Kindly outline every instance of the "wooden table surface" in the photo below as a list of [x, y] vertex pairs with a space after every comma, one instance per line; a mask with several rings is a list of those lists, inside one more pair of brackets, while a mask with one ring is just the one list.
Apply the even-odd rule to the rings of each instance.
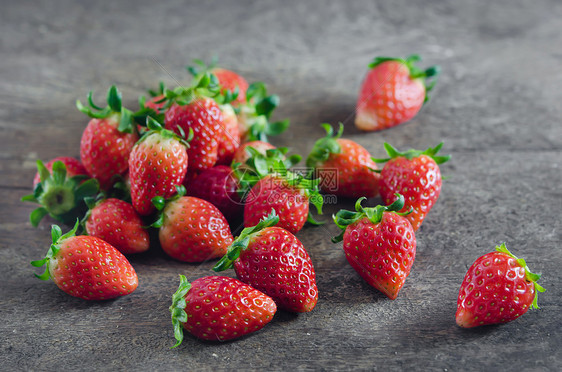
[[[562, 3], [555, 0], [484, 2], [480, 5], [450, 1], [407, 2], [269, 1], [220, 2], [149, 1], [93, 2], [19, 0], [3, 4], [0, 19], [0, 187], [3, 193], [0, 211], [0, 370], [191, 370], [244, 369], [268, 370], [343, 369], [394, 370], [495, 370], [511, 363], [521, 370], [562, 370], [561, 296], [562, 176]], [[35, 160], [64, 155], [78, 156], [80, 135], [88, 120], [73, 104], [93, 89], [99, 102], [110, 85], [118, 84], [128, 106], [134, 108], [137, 97], [163, 80], [171, 86], [189, 81], [183, 66], [195, 58], [209, 60], [216, 54], [224, 67], [238, 71], [250, 81], [264, 80], [282, 100], [275, 118], [291, 118], [291, 130], [272, 141], [305, 155], [322, 132], [320, 122], [346, 123], [345, 136], [363, 144], [375, 157], [382, 157], [385, 140], [401, 149], [429, 147], [444, 140], [443, 152], [452, 154], [452, 160], [440, 168], [447, 177], [440, 199], [417, 234], [418, 250], [413, 270], [398, 298], [392, 302], [362, 281], [347, 262], [340, 246], [329, 241], [338, 231], [332, 222], [318, 228], [307, 227], [297, 234], [314, 260], [320, 300], [312, 313], [297, 315], [281, 312], [262, 331], [230, 343], [205, 343], [188, 336], [180, 348], [169, 350], [174, 343], [168, 308], [180, 273], [192, 279], [211, 274], [212, 261], [196, 266], [171, 260], [155, 243], [148, 253], [130, 258], [141, 280], [136, 293], [108, 302], [87, 302], [67, 296], [52, 283], [37, 280], [29, 261], [41, 257], [50, 246], [50, 220], [45, 220], [37, 230], [29, 225], [28, 215], [35, 206], [18, 201], [31, 190]], [[468, 330], [457, 327], [454, 320], [458, 290], [468, 265], [503, 241], [535, 271], [544, 273], [541, 282], [547, 291], [539, 298], [540, 308], [509, 324]], [[405, 56], [412, 53], [422, 54], [425, 65], [440, 64], [443, 72], [430, 102], [413, 121], [379, 133], [359, 133], [353, 126], [354, 103], [367, 64], [377, 55]], [[326, 219], [341, 207], [352, 207], [353, 201], [344, 200], [326, 207]]]

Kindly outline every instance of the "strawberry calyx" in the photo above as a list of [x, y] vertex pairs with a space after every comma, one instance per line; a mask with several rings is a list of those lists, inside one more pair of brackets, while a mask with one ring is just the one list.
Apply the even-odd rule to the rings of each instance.
[[165, 100], [158, 101], [158, 103], [166, 102], [162, 110], [164, 111], [170, 107], [173, 103], [183, 106], [190, 104], [198, 98], [203, 97], [213, 98], [218, 104], [225, 104], [230, 102], [237, 97], [227, 97], [227, 94], [221, 94], [221, 89], [217, 76], [210, 72], [206, 71], [196, 77], [191, 85], [186, 87], [180, 86], [172, 90], [168, 89], [164, 89]]
[[189, 133], [186, 135], [185, 131], [180, 127], [178, 126], [179, 135], [174, 132], [164, 128], [164, 126], [158, 121], [150, 116], [146, 116], [146, 126], [148, 129], [148, 131], [144, 133], [137, 143], [138, 144], [144, 141], [151, 135], [156, 133], [164, 138], [172, 138], [178, 141], [187, 148], [189, 148], [189, 142], [193, 139], [194, 135], [193, 131], [190, 127]]
[[[199, 59], [194, 59], [193, 62], [196, 66], [186, 66], [186, 69], [194, 78], [196, 80], [200, 79], [204, 74], [210, 74], [216, 77], [213, 72], [213, 69], [217, 67], [218, 62], [218, 58], [214, 57], [213, 58], [208, 66], [205, 62]], [[219, 94], [213, 97], [218, 104], [221, 105], [228, 104], [238, 98], [239, 92], [238, 86], [233, 90], [229, 90], [222, 87], [217, 78], [217, 82], [219, 86]]]
[[434, 87], [441, 70], [440, 66], [434, 65], [424, 70], [415, 65], [417, 62], [421, 61], [421, 57], [415, 54], [409, 56], [405, 59], [392, 57], [377, 57], [367, 66], [372, 69], [385, 62], [394, 61], [398, 62], [406, 66], [409, 70], [411, 79], [419, 79], [423, 84], [425, 88], [425, 94], [424, 105], [430, 98], [428, 94]]
[[172, 348], [179, 346], [182, 342], [184, 337], [182, 323], [187, 322], [188, 318], [187, 313], [184, 311], [187, 305], [185, 297], [191, 288], [191, 284], [184, 275], [180, 275], [180, 283], [176, 292], [172, 296], [172, 304], [169, 308], [171, 315], [172, 323], [174, 331], [174, 335], [176, 340], [176, 344]]
[[326, 136], [316, 141], [310, 153], [307, 158], [306, 163], [307, 167], [314, 168], [328, 160], [328, 159], [332, 153], [340, 154], [342, 151], [341, 147], [337, 141], [342, 136], [344, 128], [343, 124], [340, 121], [338, 132], [335, 134], [331, 125], [327, 123], [322, 124], [322, 126], [326, 131]]
[[35, 274], [36, 277], [42, 280], [47, 280], [51, 278], [50, 274], [49, 269], [50, 260], [60, 251], [62, 242], [70, 237], [75, 236], [79, 226], [79, 220], [77, 220], [72, 230], [63, 235], [60, 227], [56, 225], [52, 225], [51, 232], [52, 239], [52, 243], [44, 258], [40, 260], [31, 261], [30, 264], [35, 267], [39, 267], [46, 266], [45, 271], [41, 275]]
[[535, 291], [535, 295], [532, 303], [529, 308], [539, 309], [538, 302], [538, 292], [545, 292], [545, 289], [536, 282], [541, 278], [541, 274], [536, 274], [531, 272], [524, 259], [519, 258], [514, 255], [509, 251], [504, 242], [502, 244], [496, 247], [496, 251], [502, 253], [506, 254], [512, 258], [516, 260], [519, 265], [524, 268], [525, 272], [525, 277], [528, 282], [532, 282], [534, 286]]
[[36, 186], [32, 194], [22, 197], [22, 201], [37, 203], [41, 206], [30, 213], [30, 221], [33, 227], [37, 227], [39, 223], [45, 215], [49, 215], [53, 218], [65, 224], [70, 224], [82, 215], [86, 207], [83, 199], [97, 194], [99, 190], [99, 182], [95, 179], [82, 175], [67, 177], [67, 169], [65, 164], [61, 161], [54, 162], [51, 173], [39, 159], [37, 165], [40, 181]]
[[156, 228], [162, 228], [164, 221], [164, 215], [163, 211], [167, 205], [179, 199], [184, 196], [185, 196], [186, 192], [186, 188], [182, 185], [176, 185], [176, 194], [166, 199], [162, 196], [156, 196], [151, 199], [152, 204], [153, 204], [157, 211], [157, 215], [156, 220], [149, 226]]
[[274, 122], [270, 122], [270, 118], [273, 112], [278, 107], [280, 100], [278, 95], [268, 95], [265, 83], [261, 82], [256, 82], [249, 85], [246, 95], [246, 102], [235, 109], [235, 111], [248, 129], [245, 141], [254, 141], [259, 140], [264, 142], [268, 142], [267, 135], [276, 136], [286, 131], [290, 124], [289, 119]]
[[239, 187], [237, 192], [242, 199], [246, 196], [250, 189], [260, 180], [270, 174], [272, 169], [276, 168], [280, 162], [285, 169], [292, 167], [302, 159], [301, 155], [295, 154], [286, 157], [289, 149], [286, 147], [282, 147], [266, 150], [265, 154], [250, 146], [246, 146], [246, 150], [251, 155], [244, 164], [234, 162], [231, 166], [234, 175], [238, 180]]
[[107, 106], [104, 108], [97, 106], [93, 101], [92, 96], [93, 92], [91, 90], [87, 96], [88, 106], [83, 105], [80, 100], [76, 100], [76, 107], [83, 113], [92, 118], [101, 119], [114, 118], [115, 121], [119, 123], [118, 130], [123, 133], [136, 133], [135, 119], [141, 114], [140, 112], [134, 113], [130, 110], [124, 107], [122, 103], [122, 95], [115, 85], [112, 85], [107, 92]]
[[338, 211], [335, 215], [332, 216], [335, 224], [342, 230], [341, 234], [331, 239], [334, 244], [342, 241], [346, 228], [350, 225], [365, 217], [366, 217], [374, 224], [378, 224], [382, 219], [384, 212], [393, 212], [399, 215], [404, 216], [412, 212], [413, 208], [406, 212], [399, 212], [404, 206], [405, 201], [404, 196], [399, 193], [394, 193], [397, 198], [392, 204], [386, 206], [382, 205], [366, 208], [361, 205], [362, 201], [367, 199], [366, 197], [362, 197], [357, 200], [355, 204], [355, 211], [343, 210]]
[[279, 222], [279, 218], [276, 214], [273, 208], [271, 212], [267, 217], [264, 217], [256, 226], [244, 228], [240, 234], [227, 249], [227, 253], [217, 262], [213, 268], [213, 271], [220, 272], [231, 268], [240, 255], [243, 250], [247, 249], [251, 239], [266, 228], [274, 226]]
[[404, 152], [399, 151], [391, 145], [385, 141], [384, 147], [388, 154], [390, 158], [371, 158], [374, 162], [379, 163], [384, 163], [398, 157], [404, 157], [411, 160], [420, 156], [423, 155], [429, 156], [431, 158], [438, 164], [442, 164], [446, 162], [450, 159], [451, 155], [442, 156], [438, 156], [437, 154], [443, 146], [443, 142], [432, 148], [431, 147], [424, 151], [412, 149], [410, 149]]

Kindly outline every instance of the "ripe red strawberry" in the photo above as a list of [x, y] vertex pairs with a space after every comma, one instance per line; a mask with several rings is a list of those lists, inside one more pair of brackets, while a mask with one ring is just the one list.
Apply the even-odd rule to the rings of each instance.
[[320, 178], [320, 189], [338, 196], [357, 198], [362, 196], [373, 197], [378, 194], [380, 175], [376, 172], [377, 166], [372, 160], [368, 151], [360, 145], [353, 141], [340, 138], [343, 132], [343, 126], [340, 122], [339, 132], [334, 135], [332, 127], [328, 124], [322, 124], [328, 135], [317, 141], [307, 159], [307, 167], [315, 169], [315, 176]]
[[248, 82], [240, 75], [232, 71], [221, 68], [216, 68], [216, 67], [210, 70], [217, 78], [221, 87], [221, 93], [224, 94], [226, 90], [237, 94], [237, 98], [233, 100], [231, 104], [235, 107], [246, 102], [246, 92], [249, 86]]
[[503, 244], [496, 247], [496, 251], [484, 255], [477, 259], [468, 270], [461, 285], [457, 303], [456, 321], [459, 326], [467, 328], [490, 324], [505, 323], [516, 319], [525, 313], [530, 308], [539, 308], [537, 303], [538, 293], [545, 291], [537, 282], [540, 278], [539, 274], [532, 273], [523, 259], [516, 258]]
[[97, 194], [99, 190], [99, 185], [98, 181], [89, 177], [81, 167], [79, 162], [72, 158], [55, 158], [45, 166], [39, 159], [37, 162], [39, 182], [35, 183], [33, 194], [24, 196], [21, 200], [39, 204], [40, 206], [33, 211], [30, 215], [30, 221], [33, 226], [37, 227], [42, 218], [48, 214], [53, 218], [63, 223], [70, 224], [82, 217], [87, 209], [84, 199], [91, 197]]
[[255, 289], [233, 278], [217, 276], [211, 276], [200, 278], [189, 284], [185, 276], [180, 275], [180, 284], [177, 291], [173, 295], [170, 309], [176, 342], [175, 348], [183, 341], [183, 328], [199, 339], [211, 341], [225, 341], [235, 339], [259, 330], [272, 320], [277, 310], [276, 304], [270, 297]]
[[[79, 160], [72, 157], [68, 157], [60, 156], [62, 157], [57, 157], [51, 160], [44, 165], [47, 170], [51, 173], [53, 165], [56, 161], [61, 161], [65, 165], [66, 169], [67, 177], [71, 178], [75, 176], [85, 176], [89, 178], [89, 174]], [[34, 178], [33, 184], [34, 189], [41, 181], [39, 172], [37, 172]]]
[[236, 114], [230, 104], [225, 104], [220, 106], [223, 116], [223, 130], [221, 135], [218, 140], [218, 155], [216, 164], [221, 165], [230, 165], [235, 154], [240, 145], [241, 141]]
[[279, 162], [269, 175], [259, 180], [251, 189], [246, 198], [244, 210], [244, 225], [247, 227], [256, 225], [262, 219], [268, 216], [273, 210], [279, 217], [279, 226], [293, 233], [299, 232], [307, 221], [314, 224], [318, 224], [309, 212], [309, 202], [315, 206], [318, 214], [322, 214], [323, 197], [318, 193], [318, 180], [310, 180], [287, 170], [283, 163]]
[[162, 197], [155, 198], [154, 203], [161, 213], [158, 219], [152, 226], [159, 228], [159, 237], [162, 248], [168, 255], [177, 260], [188, 262], [201, 262], [223, 256], [226, 252], [228, 247], [234, 240], [227, 221], [220, 211], [212, 204], [199, 198], [184, 196], [185, 190], [181, 185], [176, 195], [166, 201]]
[[173, 103], [169, 109], [165, 113], [165, 128], [177, 133], [193, 131], [194, 135], [193, 139], [187, 152], [190, 160], [190, 170], [199, 172], [214, 166], [218, 158], [218, 140], [224, 131], [224, 119], [221, 111], [218, 105], [213, 99], [205, 97], [196, 98], [184, 105]]
[[428, 84], [428, 79], [437, 77], [439, 70], [438, 66], [433, 66], [423, 71], [414, 65], [421, 59], [416, 55], [412, 55], [406, 59], [378, 57], [369, 65], [370, 70], [363, 81], [359, 94], [356, 111], [355, 125], [361, 130], [370, 131], [385, 129], [406, 122], [414, 117], [429, 98], [427, 94], [434, 86], [436, 79]]
[[81, 162], [90, 175], [98, 180], [102, 189], [107, 189], [112, 185], [113, 177], [126, 173], [128, 166], [128, 159], [132, 148], [138, 139], [136, 127], [133, 123], [133, 113], [122, 106], [122, 101], [121, 93], [113, 86], [108, 91], [107, 100], [108, 106], [102, 109], [93, 103], [90, 94], [88, 100], [91, 107], [85, 107], [77, 100], [78, 109], [92, 118], [83, 132], [80, 145], [80, 152]]
[[141, 253], [148, 250], [150, 244], [148, 231], [143, 227], [143, 223], [131, 204], [121, 200], [113, 198], [109, 198], [100, 201], [92, 206], [85, 219], [85, 228], [88, 235], [100, 238], [116, 248], [123, 254]]
[[331, 240], [334, 242], [343, 241], [343, 249], [349, 263], [366, 282], [394, 300], [403, 286], [414, 262], [416, 250], [416, 241], [414, 231], [409, 221], [398, 212], [404, 206], [404, 198], [397, 194], [398, 200], [389, 206], [379, 206], [372, 208], [362, 208], [361, 203], [365, 198], [358, 199], [355, 206], [356, 212], [344, 210], [340, 210], [334, 217], [335, 224], [345, 232]]
[[220, 210], [227, 220], [231, 221], [242, 215], [243, 207], [242, 198], [238, 193], [239, 185], [239, 181], [233, 169], [227, 166], [219, 165], [202, 172], [196, 179], [191, 182], [187, 191], [189, 196], [193, 196], [207, 201], [213, 204]]
[[309, 312], [315, 307], [318, 297], [314, 268], [310, 257], [300, 241], [288, 231], [279, 227], [271, 227], [280, 220], [275, 214], [271, 214], [255, 226], [246, 228], [228, 249], [228, 253], [216, 264], [213, 270], [218, 271], [223, 271], [233, 266], [237, 276], [241, 281], [272, 297], [279, 308], [293, 312]]
[[247, 160], [253, 155], [247, 150], [250, 146], [262, 154], [265, 155], [267, 150], [271, 150], [277, 148], [271, 144], [267, 142], [259, 141], [253, 141], [242, 144], [235, 152], [233, 158], [234, 163], [246, 164]]
[[77, 221], [73, 230], [63, 235], [61, 229], [54, 224], [52, 228], [52, 244], [44, 259], [30, 262], [33, 266], [38, 267], [46, 265], [46, 271], [41, 275], [36, 275], [39, 279], [46, 280], [51, 278], [60, 289], [73, 296], [88, 300], [104, 300], [126, 295], [134, 291], [138, 285], [138, 279], [134, 269], [124, 255], [112, 246], [101, 239], [90, 236], [74, 236], [79, 225]]
[[386, 162], [381, 172], [380, 187], [380, 196], [386, 204], [390, 204], [396, 199], [395, 194], [399, 193], [404, 195], [405, 203], [403, 211], [413, 209], [412, 213], [406, 216], [416, 231], [439, 197], [442, 181], [440, 170], [438, 165], [448, 161], [450, 156], [436, 156], [443, 144], [442, 143], [433, 148], [422, 151], [412, 149], [402, 153], [395, 149], [390, 144], [384, 143], [385, 148], [390, 157], [386, 159], [373, 159], [376, 163]]
[[167, 199], [176, 192], [176, 186], [181, 184], [186, 174], [188, 165], [188, 156], [186, 150], [187, 142], [170, 131], [163, 129], [161, 125], [150, 117], [148, 121], [149, 132], [145, 134], [133, 148], [129, 161], [129, 178], [131, 185], [131, 195], [133, 207], [141, 216], [150, 214], [155, 210], [151, 199], [159, 195]]

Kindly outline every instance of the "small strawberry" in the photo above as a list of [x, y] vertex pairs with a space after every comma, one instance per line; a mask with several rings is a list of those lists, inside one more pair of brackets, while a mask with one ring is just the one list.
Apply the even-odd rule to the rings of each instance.
[[92, 118], [83, 132], [80, 145], [80, 155], [82, 163], [90, 175], [98, 180], [102, 189], [106, 189], [111, 186], [113, 177], [127, 172], [129, 155], [138, 138], [136, 127], [133, 122], [134, 114], [122, 106], [122, 96], [114, 85], [109, 90], [107, 96], [108, 107], [102, 108], [95, 105], [92, 100], [91, 93], [87, 96], [90, 107], [83, 106], [79, 100], [76, 104], [79, 110]]
[[[369, 66], [370, 70], [365, 77], [360, 90], [357, 104], [355, 124], [357, 128], [367, 131], [374, 131], [392, 127], [412, 119], [419, 111], [423, 105], [429, 98], [427, 94], [435, 85], [435, 79], [439, 73], [439, 67], [435, 65], [423, 71], [414, 65], [420, 60], [420, 56], [413, 55], [405, 59], [382, 57], [377, 57]], [[428, 78], [433, 80], [428, 85]]]
[[398, 194], [397, 201], [388, 206], [379, 206], [372, 208], [363, 208], [360, 203], [367, 198], [358, 199], [355, 206], [356, 212], [344, 210], [340, 210], [334, 217], [335, 224], [343, 230], [342, 234], [331, 240], [335, 243], [343, 240], [343, 249], [349, 263], [366, 282], [385, 294], [390, 299], [394, 300], [403, 286], [414, 262], [416, 250], [416, 241], [414, 231], [409, 221], [398, 212], [404, 206], [404, 198]]
[[256, 150], [261, 154], [266, 155], [266, 151], [275, 149], [276, 147], [267, 142], [259, 141], [253, 141], [242, 144], [235, 152], [232, 161], [235, 163], [245, 164], [252, 155], [252, 153], [247, 150], [250, 146]]
[[338, 196], [357, 198], [362, 196], [373, 197], [378, 194], [380, 175], [376, 172], [377, 166], [372, 160], [368, 151], [360, 145], [353, 141], [340, 138], [343, 132], [343, 124], [340, 123], [339, 131], [336, 135], [329, 124], [322, 124], [327, 133], [326, 137], [317, 140], [306, 161], [307, 167], [315, 169], [315, 176], [320, 178], [320, 189]]
[[322, 214], [323, 197], [318, 193], [318, 180], [310, 180], [289, 171], [280, 163], [271, 174], [259, 180], [251, 189], [246, 198], [244, 209], [244, 225], [248, 227], [256, 225], [261, 219], [266, 217], [274, 210], [279, 217], [279, 226], [293, 233], [299, 232], [307, 221], [313, 224], [319, 224], [312, 216], [309, 210], [309, 202], [315, 206], [318, 214]]
[[129, 158], [129, 178], [131, 185], [131, 195], [133, 207], [141, 215], [149, 215], [155, 210], [151, 200], [156, 196], [169, 197], [175, 193], [177, 185], [182, 183], [186, 174], [188, 165], [188, 156], [186, 150], [187, 142], [170, 131], [162, 128], [160, 124], [150, 117], [147, 120], [150, 131], [143, 136], [134, 147]]
[[496, 251], [484, 255], [477, 259], [468, 270], [461, 285], [457, 302], [456, 323], [460, 326], [466, 328], [499, 323], [505, 323], [516, 319], [525, 313], [530, 308], [538, 309], [538, 292], [545, 292], [544, 288], [537, 283], [541, 275], [532, 273], [526, 264], [525, 260], [516, 257], [503, 244], [496, 247]]
[[435, 147], [422, 151], [412, 149], [402, 153], [386, 142], [384, 146], [390, 158], [373, 160], [378, 163], [386, 162], [381, 172], [380, 187], [380, 196], [386, 204], [391, 204], [395, 199], [396, 192], [404, 195], [405, 200], [404, 211], [412, 209], [412, 213], [406, 216], [416, 231], [421, 225], [424, 219], [437, 200], [441, 190], [442, 180], [439, 165], [449, 160], [451, 156], [436, 156], [444, 143], [441, 143]]
[[211, 203], [195, 197], [184, 196], [185, 190], [182, 186], [178, 186], [178, 193], [173, 197], [167, 200], [161, 197], [154, 198], [153, 203], [161, 213], [156, 222], [151, 225], [159, 229], [159, 237], [162, 249], [170, 256], [175, 259], [186, 262], [201, 262], [223, 256], [226, 252], [228, 247], [234, 240], [227, 221], [220, 211]]
[[121, 200], [113, 198], [109, 198], [94, 202], [85, 218], [85, 229], [88, 235], [100, 238], [113, 246], [124, 254], [140, 253], [148, 250], [150, 244], [148, 231], [143, 227], [143, 223], [131, 204]]
[[[68, 179], [76, 176], [85, 176], [88, 178], [90, 178], [88, 173], [80, 161], [72, 157], [68, 157], [60, 156], [62, 157], [57, 157], [44, 164], [45, 167], [51, 174], [53, 165], [57, 161], [61, 161], [65, 165]], [[34, 189], [41, 181], [39, 172], [37, 172], [34, 178], [33, 184]]]
[[104, 300], [126, 295], [134, 291], [138, 285], [138, 279], [134, 269], [122, 253], [103, 240], [92, 236], [74, 236], [79, 225], [78, 221], [71, 231], [63, 235], [61, 229], [54, 224], [52, 228], [52, 244], [44, 259], [30, 262], [33, 266], [38, 267], [46, 265], [46, 271], [41, 275], [35, 275], [40, 279], [45, 280], [52, 279], [59, 288], [68, 294], [87, 300]]
[[216, 206], [223, 214], [227, 220], [231, 221], [242, 215], [243, 208], [242, 197], [238, 194], [239, 185], [239, 181], [235, 173], [232, 168], [224, 165], [219, 165], [204, 171], [194, 180], [190, 182], [189, 187], [187, 191], [189, 196], [193, 196], [207, 201]]
[[225, 341], [235, 339], [259, 330], [272, 320], [277, 310], [276, 304], [270, 297], [255, 289], [233, 278], [217, 276], [211, 276], [200, 278], [189, 284], [185, 276], [180, 275], [180, 284], [177, 291], [173, 294], [170, 310], [176, 341], [175, 348], [183, 341], [183, 329], [200, 339], [211, 341]]
[[232, 106], [228, 104], [220, 105], [223, 116], [223, 131], [218, 140], [218, 152], [216, 165], [230, 165], [235, 154], [241, 143], [237, 117]]
[[318, 293], [314, 268], [310, 257], [300, 241], [288, 231], [279, 227], [273, 227], [280, 219], [273, 213], [260, 222], [256, 226], [245, 228], [228, 249], [227, 253], [215, 266], [212, 270], [223, 271], [233, 266], [237, 276], [241, 281], [272, 297], [279, 308], [293, 312], [310, 312], [315, 306], [318, 299]]
[[21, 200], [41, 205], [30, 214], [30, 221], [33, 227], [37, 227], [42, 218], [47, 214], [59, 221], [66, 224], [71, 224], [78, 218], [82, 217], [87, 209], [84, 199], [96, 195], [99, 190], [99, 182], [85, 174], [78, 161], [72, 158], [55, 158], [45, 166], [41, 161], [37, 161], [39, 180], [35, 185], [33, 194], [24, 196]]

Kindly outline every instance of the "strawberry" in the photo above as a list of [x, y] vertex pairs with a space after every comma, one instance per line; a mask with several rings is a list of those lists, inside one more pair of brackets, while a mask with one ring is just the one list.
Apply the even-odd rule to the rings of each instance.
[[220, 86], [220, 95], [229, 95], [233, 97], [231, 102], [232, 106], [236, 107], [246, 102], [246, 93], [249, 87], [249, 85], [245, 78], [233, 71], [222, 68], [216, 67], [218, 61], [214, 60], [208, 65], [202, 61], [197, 59], [193, 61], [196, 66], [186, 66], [186, 68], [196, 79], [206, 72], [213, 74], [217, 79]]
[[[60, 156], [62, 157], [57, 157], [44, 164], [45, 167], [51, 174], [53, 165], [57, 161], [61, 162], [66, 166], [67, 177], [71, 178], [75, 176], [85, 176], [89, 179], [89, 174], [79, 160], [72, 157], [68, 157]], [[37, 172], [34, 178], [33, 184], [34, 189], [41, 181], [39, 172]]]
[[195, 197], [183, 196], [186, 189], [182, 186], [178, 186], [178, 193], [173, 197], [167, 200], [161, 197], [154, 198], [153, 203], [161, 213], [156, 222], [151, 225], [159, 229], [159, 237], [162, 248], [168, 255], [175, 259], [186, 262], [201, 262], [223, 256], [226, 252], [228, 247], [234, 240], [227, 221], [220, 211], [211, 203]]
[[267, 150], [271, 150], [276, 148], [276, 147], [267, 142], [259, 141], [252, 141], [243, 144], [235, 151], [232, 162], [236, 163], [245, 164], [252, 155], [252, 153], [247, 150], [250, 146], [256, 150], [261, 154], [265, 155]]
[[315, 169], [315, 176], [320, 178], [320, 189], [338, 196], [357, 198], [362, 196], [373, 197], [378, 194], [380, 175], [376, 172], [377, 166], [371, 159], [369, 152], [360, 145], [353, 141], [340, 138], [343, 132], [343, 124], [340, 123], [339, 131], [335, 135], [330, 124], [322, 124], [327, 133], [326, 137], [317, 140], [306, 162], [307, 167]]
[[274, 210], [279, 217], [279, 226], [293, 233], [299, 232], [307, 221], [313, 224], [319, 224], [312, 216], [309, 210], [309, 202], [315, 206], [318, 214], [322, 214], [323, 197], [318, 193], [318, 180], [308, 180], [299, 175], [286, 170], [282, 163], [275, 168], [273, 173], [261, 179], [252, 187], [247, 196], [244, 208], [244, 225], [248, 227], [256, 225], [262, 218], [266, 217]]
[[99, 185], [98, 181], [89, 177], [81, 167], [79, 162], [72, 158], [61, 157], [54, 159], [45, 166], [41, 161], [37, 161], [39, 180], [38, 184], [34, 179], [35, 186], [33, 194], [25, 196], [20, 200], [39, 204], [40, 206], [30, 213], [30, 221], [33, 227], [37, 227], [42, 218], [47, 214], [59, 221], [66, 224], [70, 224], [82, 217], [87, 208], [84, 200], [89, 197], [96, 195], [99, 190]]
[[138, 138], [136, 127], [133, 123], [133, 113], [122, 106], [122, 96], [114, 85], [109, 90], [107, 96], [108, 106], [102, 109], [94, 104], [90, 93], [88, 97], [89, 107], [84, 106], [79, 100], [76, 104], [78, 109], [92, 118], [83, 132], [80, 145], [80, 155], [82, 163], [90, 175], [98, 180], [102, 189], [108, 189], [112, 184], [113, 177], [127, 172], [129, 155]]
[[[374, 131], [392, 127], [412, 119], [419, 111], [423, 105], [429, 98], [427, 94], [435, 85], [435, 79], [439, 73], [439, 67], [435, 65], [423, 71], [414, 65], [420, 60], [420, 56], [413, 55], [405, 59], [382, 57], [377, 57], [369, 66], [369, 70], [361, 86], [357, 103], [355, 124], [357, 128], [367, 131]], [[429, 81], [432, 77], [433, 81]]]
[[441, 143], [435, 147], [422, 151], [412, 149], [402, 153], [386, 142], [384, 146], [390, 158], [382, 159], [372, 159], [378, 163], [386, 162], [381, 172], [380, 191], [381, 197], [386, 204], [391, 204], [395, 199], [395, 194], [399, 193], [405, 196], [404, 210], [414, 210], [411, 214], [406, 216], [416, 231], [421, 225], [424, 219], [439, 197], [442, 181], [439, 165], [449, 160], [451, 156], [436, 156], [444, 143]]
[[223, 131], [218, 140], [218, 147], [217, 152], [218, 152], [216, 164], [223, 165], [230, 165], [235, 154], [240, 145], [240, 136], [236, 114], [230, 104], [219, 105], [223, 115]]
[[176, 190], [175, 186], [181, 184], [187, 172], [188, 158], [186, 150], [187, 142], [170, 131], [165, 129], [156, 121], [149, 117], [147, 121], [150, 131], [144, 135], [134, 147], [129, 158], [129, 178], [131, 185], [131, 195], [133, 207], [141, 215], [147, 215], [153, 212], [152, 198], [159, 196], [166, 198], [174, 194]]
[[505, 243], [495, 247], [496, 251], [485, 254], [476, 260], [468, 270], [461, 285], [457, 302], [456, 322], [460, 327], [469, 328], [484, 325], [504, 323], [514, 320], [526, 313], [529, 308], [538, 309], [538, 292], [545, 292], [544, 288], [537, 283], [541, 275], [532, 273], [526, 264], [525, 260], [517, 258], [507, 249]]
[[241, 281], [272, 297], [279, 308], [293, 312], [310, 312], [315, 306], [318, 299], [318, 293], [314, 268], [310, 257], [300, 241], [288, 231], [279, 227], [273, 227], [280, 219], [273, 213], [254, 226], [245, 228], [228, 249], [227, 254], [214, 266], [213, 271], [223, 271], [233, 266], [237, 276]]
[[92, 236], [74, 236], [79, 224], [78, 221], [71, 231], [63, 235], [59, 226], [53, 225], [51, 233], [53, 242], [45, 257], [41, 260], [31, 262], [32, 266], [39, 267], [46, 265], [46, 271], [41, 275], [36, 275], [39, 279], [46, 280], [51, 278], [60, 289], [70, 295], [87, 300], [104, 300], [126, 295], [134, 291], [138, 285], [138, 279], [134, 269], [124, 255], [115, 248], [103, 240]]
[[175, 348], [183, 341], [183, 328], [198, 339], [213, 341], [225, 341], [235, 339], [259, 330], [272, 320], [277, 310], [276, 304], [270, 297], [255, 289], [233, 278], [217, 276], [211, 276], [200, 278], [189, 284], [185, 276], [180, 275], [180, 284], [177, 291], [173, 294], [170, 310], [176, 341]]
[[239, 181], [233, 169], [224, 165], [219, 165], [202, 172], [196, 179], [190, 182], [190, 186], [187, 191], [189, 196], [193, 196], [207, 201], [213, 204], [220, 210], [227, 220], [231, 221], [242, 215], [243, 207], [242, 198], [238, 193], [239, 185]]
[[409, 221], [399, 211], [404, 206], [404, 197], [397, 193], [397, 201], [388, 206], [379, 206], [372, 208], [363, 208], [360, 203], [367, 198], [363, 197], [357, 200], [355, 207], [356, 211], [340, 210], [334, 217], [335, 224], [344, 231], [338, 236], [332, 239], [333, 243], [343, 241], [343, 249], [349, 263], [366, 282], [383, 293], [389, 298], [394, 300], [403, 286], [414, 262], [416, 250], [416, 241], [414, 231]]
[[148, 231], [143, 227], [143, 223], [131, 204], [121, 200], [113, 198], [108, 198], [94, 203], [85, 218], [85, 228], [88, 235], [100, 238], [113, 246], [124, 254], [140, 253], [148, 250], [150, 244]]
[[225, 94], [225, 91], [229, 91], [235, 93], [237, 93], [237, 97], [232, 101], [232, 105], [236, 107], [246, 102], [246, 92], [249, 86], [248, 82], [240, 75], [232, 71], [226, 69], [214, 67], [211, 71], [217, 78], [221, 87], [221, 93]]

